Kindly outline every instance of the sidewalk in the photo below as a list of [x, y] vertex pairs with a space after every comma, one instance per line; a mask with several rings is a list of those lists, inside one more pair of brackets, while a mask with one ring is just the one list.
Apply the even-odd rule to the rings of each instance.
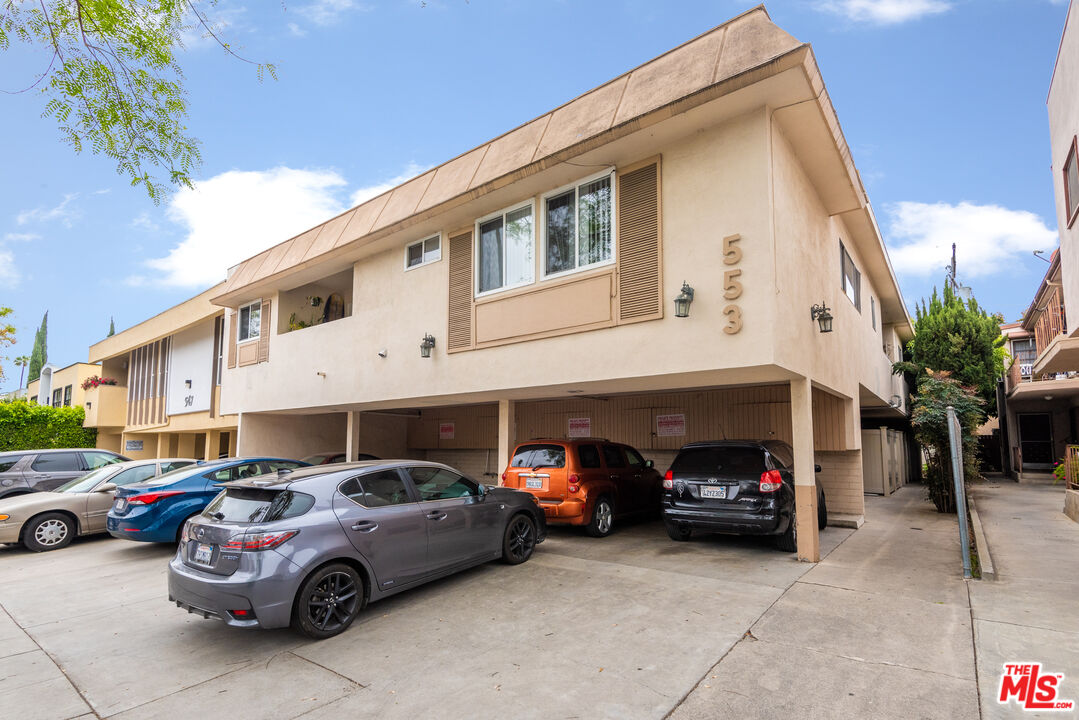
[[1063, 515], [1063, 491], [1060, 485], [1020, 485], [1000, 478], [990, 478], [990, 483], [974, 487], [973, 493], [997, 574], [997, 582], [971, 582], [971, 600], [983, 718], [1026, 717], [1079, 718], [1079, 712], [1023, 712], [1014, 705], [1000, 706], [996, 700], [1003, 663], [1042, 662], [1044, 672], [1066, 674], [1058, 698], [1079, 701], [1079, 525]]
[[[731, 651], [711, 669], [669, 717], [685, 720], [701, 718], [910, 718], [975, 719], [979, 717], [970, 609], [966, 584], [962, 579], [957, 523], [954, 516], [937, 514], [919, 486], [907, 486], [888, 498], [866, 496], [866, 523], [780, 597]], [[1065, 597], [1054, 600], [1063, 611]]]

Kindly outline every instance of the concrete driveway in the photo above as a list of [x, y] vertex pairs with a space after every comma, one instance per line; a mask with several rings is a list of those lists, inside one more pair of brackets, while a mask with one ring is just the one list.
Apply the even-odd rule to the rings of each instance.
[[[245, 718], [402, 717], [564, 717], [661, 718], [672, 710], [786, 590], [811, 567], [757, 539], [714, 537], [681, 544], [669, 540], [658, 522], [624, 527], [607, 539], [595, 540], [571, 529], [555, 528], [530, 562], [516, 568], [492, 563], [370, 606], [349, 631], [328, 641], [310, 642], [289, 631], [243, 631], [184, 613], [166, 601], [166, 565], [174, 549], [99, 537], [83, 539], [60, 551], [34, 555], [14, 546], [0, 546], [0, 704], [5, 716], [21, 718], [172, 718], [181, 716]], [[822, 535], [822, 557], [848, 537], [852, 530], [828, 528]]]

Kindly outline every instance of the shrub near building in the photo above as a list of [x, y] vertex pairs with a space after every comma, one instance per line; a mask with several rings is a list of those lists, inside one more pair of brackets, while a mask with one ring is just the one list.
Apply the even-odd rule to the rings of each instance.
[[0, 402], [0, 451], [36, 449], [95, 447], [97, 429], [83, 427], [85, 413], [83, 407], [54, 407], [29, 403], [23, 400]]

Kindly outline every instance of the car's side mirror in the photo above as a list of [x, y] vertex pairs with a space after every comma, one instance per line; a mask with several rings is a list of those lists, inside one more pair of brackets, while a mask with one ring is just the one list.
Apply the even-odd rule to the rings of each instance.
[[97, 488], [95, 491], [100, 493], [111, 492], [115, 491], [118, 486], [113, 483], [105, 483]]
[[650, 469], [655, 467], [654, 466], [654, 461], [650, 460], [646, 460], [645, 463], [645, 467]]
[[476, 497], [477, 501], [481, 501], [481, 502], [485, 499], [486, 493], [486, 487], [482, 484], [477, 484], [477, 493]]
[[815, 472], [818, 473], [822, 472], [822, 469], [820, 465], [819, 464], [815, 464]]

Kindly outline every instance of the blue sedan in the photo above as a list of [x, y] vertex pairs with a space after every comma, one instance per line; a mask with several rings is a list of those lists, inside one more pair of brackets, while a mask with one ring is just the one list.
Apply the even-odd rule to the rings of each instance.
[[221, 490], [221, 484], [303, 466], [308, 463], [288, 459], [255, 457], [257, 458], [234, 458], [205, 462], [163, 474], [153, 479], [118, 488], [107, 517], [107, 531], [115, 537], [146, 542], [177, 542], [181, 530], [186, 520], [202, 511]]

